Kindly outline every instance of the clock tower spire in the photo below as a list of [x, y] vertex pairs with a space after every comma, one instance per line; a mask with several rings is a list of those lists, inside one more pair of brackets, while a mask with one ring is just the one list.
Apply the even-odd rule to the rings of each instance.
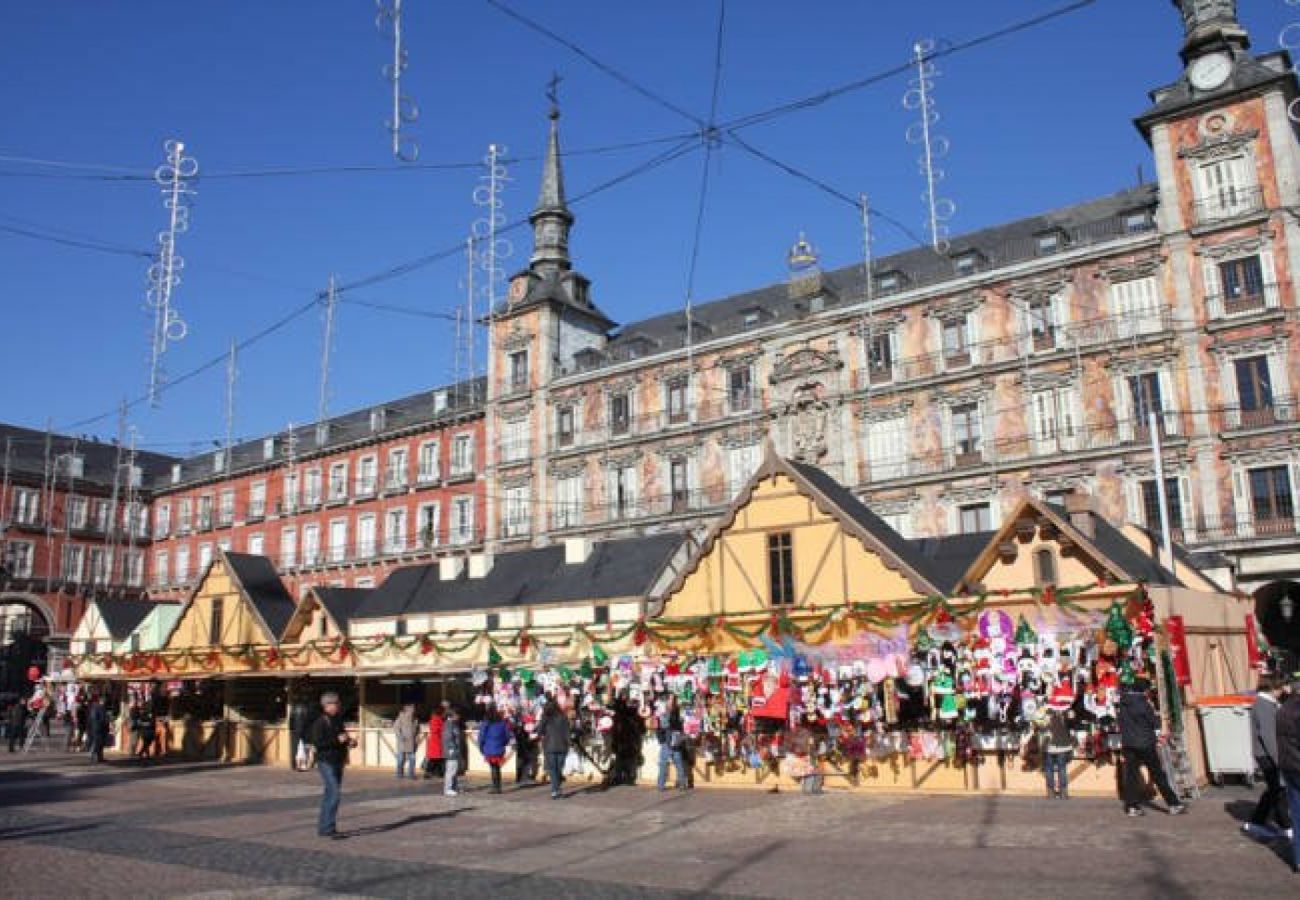
[[1229, 50], [1234, 56], [1247, 50], [1250, 46], [1249, 35], [1239, 21], [1237, 13], [1237, 0], [1173, 0], [1174, 5], [1180, 10], [1183, 19], [1185, 34], [1181, 55], [1185, 63], [1190, 63], [1196, 58], [1211, 52]]

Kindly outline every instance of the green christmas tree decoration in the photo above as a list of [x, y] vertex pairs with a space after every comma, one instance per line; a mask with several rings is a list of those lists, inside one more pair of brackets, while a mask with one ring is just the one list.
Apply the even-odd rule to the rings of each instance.
[[567, 682], [568, 681], [572, 680], [573, 676], [572, 670], [564, 666], [557, 667], [557, 672], [561, 679]]
[[587, 679], [591, 678], [594, 672], [594, 668], [591, 659], [587, 658], [582, 660], [579, 669], [579, 673], [582, 678]]
[[1133, 635], [1132, 625], [1125, 619], [1123, 605], [1117, 600], [1109, 608], [1104, 628], [1106, 635], [1118, 645], [1121, 651], [1131, 646]]
[[593, 644], [592, 649], [592, 658], [596, 666], [605, 666], [608, 662], [608, 655], [599, 644]]
[[1022, 614], [1019, 618], [1014, 637], [1016, 645], [1027, 645], [1031, 646], [1037, 644], [1037, 635], [1029, 624], [1025, 617]]
[[1119, 668], [1119, 680], [1122, 685], [1132, 685], [1135, 680], [1135, 674], [1131, 663], [1127, 658], [1121, 661]]
[[497, 649], [494, 646], [489, 649], [488, 661], [490, 666], [497, 666], [501, 664], [503, 660]]

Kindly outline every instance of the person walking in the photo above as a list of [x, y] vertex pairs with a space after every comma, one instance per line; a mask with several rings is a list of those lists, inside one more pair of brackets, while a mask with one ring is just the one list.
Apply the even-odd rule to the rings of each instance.
[[1171, 786], [1157, 753], [1157, 731], [1159, 719], [1147, 696], [1148, 684], [1145, 679], [1138, 679], [1123, 687], [1118, 707], [1117, 719], [1120, 730], [1123, 762], [1123, 795], [1127, 816], [1134, 817], [1145, 815], [1143, 807], [1146, 800], [1146, 787], [1140, 776], [1139, 767], [1144, 765], [1168, 807], [1169, 815], [1185, 814], [1186, 809]]
[[446, 701], [435, 707], [428, 723], [428, 731], [426, 743], [426, 756], [424, 766], [424, 775], [426, 779], [434, 777], [443, 777], [445, 773], [445, 758], [443, 752], [443, 734], [445, 722]]
[[448, 707], [445, 715], [442, 736], [442, 747], [445, 764], [444, 787], [444, 796], [454, 796], [458, 794], [458, 776], [463, 760], [462, 752], [463, 728], [459, 713], [454, 707]]
[[688, 785], [683, 754], [685, 739], [681, 714], [676, 696], [670, 695], [666, 705], [657, 722], [656, 735], [659, 746], [659, 756], [657, 786], [661, 792], [667, 790], [667, 775], [670, 761], [676, 772], [676, 789], [686, 790]]
[[1292, 852], [1292, 872], [1300, 874], [1300, 828], [1294, 827], [1300, 824], [1300, 674], [1292, 677], [1288, 696], [1277, 712], [1276, 736], [1278, 756], [1277, 761], [1282, 783], [1285, 787], [1292, 824], [1291, 848]]
[[89, 752], [92, 763], [102, 763], [105, 744], [109, 733], [109, 720], [107, 712], [99, 696], [95, 695], [91, 699], [86, 715], [87, 738], [89, 746]]
[[532, 730], [530, 715], [519, 709], [512, 718], [512, 731], [516, 758], [515, 784], [530, 784], [536, 781], [538, 770], [538, 741]]
[[1043, 736], [1044, 744], [1043, 767], [1048, 797], [1063, 800], [1068, 799], [1069, 763], [1073, 756], [1074, 748], [1074, 741], [1067, 717], [1068, 707], [1063, 708], [1054, 704], [1047, 712]]
[[78, 751], [87, 749], [89, 743], [88, 734], [88, 723], [89, 701], [83, 694], [78, 696], [74, 709], [74, 724], [76, 731], [74, 749]]
[[[1286, 790], [1281, 781], [1281, 774], [1278, 764], [1279, 752], [1277, 718], [1284, 687], [1280, 680], [1265, 674], [1260, 678], [1256, 697], [1251, 712], [1252, 748], [1256, 766], [1264, 778], [1265, 788], [1249, 820], [1240, 827], [1246, 834], [1275, 837], [1279, 830], [1289, 837], [1292, 824], [1289, 814]], [[1274, 830], [1270, 824], [1270, 818], [1276, 822], [1278, 830]]]
[[337, 815], [340, 802], [340, 795], [348, 749], [355, 747], [356, 743], [347, 733], [342, 719], [339, 694], [325, 691], [320, 698], [322, 713], [309, 728], [307, 741], [315, 750], [316, 765], [322, 781], [323, 791], [317, 826], [317, 834], [322, 837], [337, 838], [342, 837], [337, 828]]
[[415, 780], [415, 756], [419, 727], [415, 717], [415, 709], [413, 704], [404, 704], [393, 726], [396, 752], [396, 778], [403, 778], [404, 769], [411, 780]]
[[8, 710], [8, 748], [10, 753], [16, 752], [16, 747], [24, 744], [26, 737], [27, 708], [22, 698], [18, 697], [14, 699]]
[[134, 731], [138, 739], [138, 748], [137, 757], [142, 765], [147, 764], [152, 754], [153, 747], [156, 734], [156, 724], [151, 703], [146, 701], [135, 708], [132, 719]]
[[545, 758], [545, 767], [550, 780], [552, 799], [559, 799], [565, 759], [570, 747], [571, 729], [568, 717], [552, 697], [547, 700], [538, 726], [539, 738]]
[[498, 794], [502, 793], [502, 781], [501, 768], [511, 741], [511, 729], [494, 706], [489, 706], [485, 720], [480, 726], [478, 735], [479, 749], [490, 768], [492, 785], [491, 793]]

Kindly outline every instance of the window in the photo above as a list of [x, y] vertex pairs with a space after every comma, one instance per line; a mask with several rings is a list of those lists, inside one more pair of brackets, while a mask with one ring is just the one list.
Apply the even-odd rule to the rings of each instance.
[[485, 630], [490, 631], [495, 631], [500, 629], [500, 613], [490, 613], [485, 616]]
[[323, 447], [328, 443], [330, 434], [330, 426], [328, 422], [317, 423], [315, 430], [315, 445], [318, 449]]
[[963, 316], [958, 318], [948, 319], [941, 322], [942, 339], [945, 367], [957, 367], [969, 365], [971, 361], [971, 353], [969, 321], [967, 317]]
[[35, 551], [33, 543], [24, 541], [8, 541], [7, 565], [12, 576], [16, 578], [29, 578], [32, 574]]
[[902, 286], [902, 277], [900, 273], [894, 272], [888, 272], [877, 275], [876, 282], [876, 291], [881, 294], [891, 294], [900, 290]]
[[262, 455], [263, 461], [270, 461], [274, 460], [276, 451], [276, 438], [272, 437], [262, 439]]
[[792, 534], [788, 532], [772, 533], [767, 536], [767, 544], [769, 563], [769, 599], [772, 606], [789, 606], [794, 604], [794, 591]]
[[230, 537], [224, 537], [217, 540], [216, 545], [222, 552], [231, 552], [233, 545]]
[[313, 468], [306, 471], [304, 478], [304, 501], [307, 506], [318, 506], [322, 499], [322, 471], [318, 468]]
[[62, 553], [62, 559], [60, 573], [61, 581], [76, 583], [81, 581], [83, 572], [84, 547], [76, 545], [64, 545]]
[[505, 537], [515, 537], [528, 534], [530, 529], [530, 485], [524, 484], [505, 488], [505, 502], [503, 532]]
[[67, 501], [67, 510], [66, 515], [68, 528], [78, 530], [84, 530], [87, 524], [88, 508], [87, 498], [78, 496], [68, 496]]
[[574, 442], [574, 408], [568, 404], [557, 408], [557, 446], [562, 447], [571, 446]]
[[1128, 212], [1123, 219], [1125, 232], [1130, 234], [1146, 232], [1151, 229], [1152, 225], [1151, 215], [1147, 210]]
[[34, 490], [15, 488], [14, 493], [14, 502], [13, 513], [15, 522], [19, 524], [37, 524], [39, 516], [39, 493]]
[[433, 400], [435, 413], [440, 413], [444, 411], [448, 408], [448, 392], [445, 390], [439, 390], [434, 393]]
[[895, 350], [896, 337], [893, 332], [888, 333], [871, 335], [867, 340], [867, 354], [869, 377], [872, 384], [892, 382], [894, 376]]
[[302, 561], [304, 565], [311, 566], [320, 563], [320, 526], [316, 524], [309, 524], [303, 527], [302, 538]]
[[375, 494], [377, 487], [377, 468], [378, 462], [377, 457], [372, 455], [363, 457], [358, 461], [356, 473], [355, 495], [359, 497], [369, 497]]
[[959, 525], [960, 533], [967, 534], [992, 531], [991, 508], [989, 503], [968, 504], [959, 507]]
[[144, 582], [144, 552], [139, 550], [129, 550], [124, 553], [123, 564], [125, 579], [128, 586], [137, 587], [142, 586]]
[[147, 512], [143, 503], [138, 501], [130, 501], [123, 507], [123, 526], [129, 534], [142, 539], [147, 536]]
[[752, 366], [739, 366], [728, 370], [728, 393], [729, 409], [733, 412], [750, 410], [753, 406]]
[[610, 622], [610, 612], [608, 604], [598, 604], [593, 609], [593, 624], [600, 625], [608, 625]]
[[743, 327], [750, 328], [757, 326], [761, 319], [760, 312], [754, 308], [745, 312], [743, 316]]
[[87, 580], [93, 585], [108, 585], [110, 578], [110, 559], [108, 551], [103, 548], [91, 547], [88, 556]]
[[251, 483], [250, 488], [248, 514], [248, 519], [261, 519], [265, 516], [266, 500], [266, 481], [258, 481]]
[[582, 474], [578, 473], [557, 478], [555, 502], [553, 513], [553, 527], [561, 529], [582, 524], [585, 501], [583, 485], [584, 480]]
[[1246, 214], [1258, 208], [1259, 200], [1252, 165], [1243, 154], [1230, 158], [1215, 160], [1199, 167], [1197, 189], [1198, 193], [1197, 216], [1199, 223]]
[[283, 480], [283, 494], [281, 502], [281, 511], [284, 515], [293, 513], [297, 509], [299, 490], [299, 476], [297, 472], [285, 473]]
[[428, 441], [421, 443], [419, 448], [418, 467], [418, 482], [425, 483], [435, 481], [440, 477], [440, 443], [436, 441]]
[[[375, 587], [375, 580], [373, 577], [367, 576], [354, 579], [353, 587], [357, 588], [370, 589]], [[403, 633], [405, 633], [405, 621], [402, 622]]]
[[180, 463], [174, 463], [171, 468], [170, 476], [172, 484], [177, 484], [180, 482], [182, 475], [182, 467]]
[[1149, 429], [1150, 415], [1155, 414], [1157, 426], [1162, 428], [1164, 409], [1159, 373], [1145, 373], [1128, 378], [1130, 406], [1139, 440], [1149, 440]]
[[165, 585], [169, 583], [170, 574], [169, 569], [169, 554], [164, 551], [156, 553], [155, 560], [154, 583], [159, 586]]
[[422, 548], [436, 547], [440, 542], [439, 524], [440, 514], [440, 503], [425, 503], [420, 506], [417, 513], [418, 533]]
[[1150, 276], [1110, 284], [1111, 313], [1116, 319], [1116, 337], [1123, 338], [1141, 334], [1148, 334], [1161, 331], [1164, 322], [1161, 300], [1156, 276]]
[[675, 513], [689, 510], [688, 464], [687, 459], [683, 457], [673, 457], [669, 462], [670, 478], [671, 511]]
[[386, 477], [386, 486], [388, 490], [402, 490], [406, 488], [408, 481], [408, 450], [404, 447], [389, 450]]
[[624, 435], [629, 432], [630, 424], [630, 396], [626, 391], [611, 394], [609, 402], [610, 431], [612, 435]]
[[1057, 584], [1057, 571], [1055, 556], [1050, 548], [1043, 547], [1034, 552], [1034, 564], [1036, 584], [1040, 587], [1053, 586]]
[[233, 489], [222, 490], [220, 495], [219, 514], [219, 525], [227, 526], [233, 523], [235, 502], [235, 493]]
[[188, 545], [179, 545], [176, 550], [176, 581], [183, 583], [189, 580], [190, 574], [190, 549]]
[[402, 553], [407, 549], [407, 536], [406, 532], [407, 514], [404, 508], [388, 510], [385, 515], [384, 526], [384, 532], [385, 552], [390, 553]]
[[1249, 470], [1252, 510], [1257, 526], [1272, 523], [1288, 531], [1294, 529], [1293, 521], [1295, 514], [1290, 476], [1286, 465]]
[[688, 378], [679, 376], [668, 381], [666, 385], [666, 404], [669, 424], [677, 424], [687, 421], [688, 416], [687, 403], [687, 392]]
[[1046, 503], [1062, 508], [1066, 507], [1068, 498], [1074, 493], [1073, 489], [1067, 488], [1059, 488], [1057, 489], [1050, 489], [1043, 492], [1043, 498]]
[[1218, 281], [1222, 291], [1224, 313], [1232, 314], [1262, 309], [1266, 304], [1263, 269], [1259, 255], [1253, 255], [1248, 257], [1230, 260], [1218, 263], [1217, 268]]
[[348, 466], [346, 462], [338, 462], [330, 465], [329, 477], [328, 498], [331, 502], [347, 499], [347, 472]]
[[726, 469], [728, 495], [733, 498], [742, 490], [758, 467], [761, 461], [762, 451], [760, 444], [750, 444], [744, 446], [732, 447], [727, 451]]
[[[1140, 486], [1144, 520], [1145, 525], [1149, 530], [1162, 535], [1159, 492], [1157, 481], [1153, 479], [1142, 481]], [[1169, 524], [1175, 535], [1183, 529], [1183, 515], [1178, 478], [1165, 478], [1165, 490], [1168, 506]]]
[[143, 468], [138, 465], [129, 465], [127, 468], [127, 476], [128, 486], [135, 488], [140, 488], [143, 483]]
[[510, 368], [510, 389], [517, 391], [527, 390], [529, 386], [528, 359], [528, 354], [526, 350], [520, 350], [510, 354], [509, 358]]
[[357, 517], [357, 537], [356, 554], [357, 558], [365, 559], [374, 556], [376, 551], [376, 542], [377, 524], [375, 515], [368, 514]]
[[456, 544], [464, 544], [469, 543], [473, 540], [474, 516], [473, 497], [461, 495], [453, 498], [452, 542]]
[[336, 519], [329, 523], [328, 561], [333, 562], [340, 562], [345, 560], [347, 555], [347, 536], [348, 528], [346, 519]]
[[261, 533], [254, 533], [249, 536], [247, 540], [247, 553], [260, 556], [264, 554], [264, 535]]
[[979, 256], [974, 251], [957, 256], [954, 261], [954, 270], [958, 276], [965, 276], [970, 275], [976, 272], [979, 261]]
[[910, 450], [910, 432], [905, 415], [870, 422], [867, 426], [867, 458], [870, 480], [877, 481], [902, 477], [908, 474]]
[[223, 629], [223, 609], [224, 601], [222, 597], [214, 597], [211, 601], [211, 605], [209, 629], [209, 645], [214, 646], [220, 646]]
[[[92, 528], [100, 533], [107, 532], [109, 524], [109, 505], [107, 500], [98, 499], [94, 501], [93, 508]], [[187, 512], [186, 525], [188, 528], [188, 514]]]
[[211, 544], [207, 543], [201, 543], [198, 548], [198, 574], [201, 575], [205, 573], [212, 560], [213, 549]]
[[370, 422], [370, 431], [374, 433], [382, 431], [386, 423], [386, 410], [381, 408], [379, 409], [372, 409], [369, 416]]
[[1040, 255], [1048, 255], [1056, 253], [1061, 247], [1062, 239], [1060, 232], [1048, 232], [1037, 235], [1036, 240], [1037, 250]]
[[638, 481], [636, 467], [629, 465], [613, 468], [611, 490], [612, 498], [611, 511], [613, 518], [620, 520], [632, 517], [637, 514]]
[[223, 450], [217, 450], [212, 454], [213, 473], [219, 473], [225, 470], [226, 464], [226, 452]]
[[281, 568], [290, 569], [297, 565], [297, 528], [288, 527], [281, 530], [280, 543], [280, 552]]
[[511, 463], [529, 459], [531, 453], [530, 424], [527, 418], [503, 421], [501, 439], [499, 449], [501, 454], [502, 462]]
[[469, 433], [456, 434], [453, 440], [451, 467], [452, 476], [459, 476], [472, 473], [474, 468], [473, 449], [473, 435]]
[[1032, 396], [1033, 438], [1034, 452], [1038, 454], [1050, 454], [1078, 449], [1079, 432], [1077, 428], [1078, 408], [1077, 394], [1073, 388], [1058, 388], [1050, 390], [1035, 392]]
[[1262, 355], [1234, 360], [1238, 403], [1241, 413], [1242, 424], [1246, 427], [1272, 424], [1273, 395], [1267, 357]]
[[1057, 345], [1057, 330], [1055, 305], [1051, 298], [1040, 298], [1029, 303], [1027, 310], [1031, 345], [1033, 350], [1042, 351], [1055, 349]]
[[959, 466], [977, 464], [983, 461], [982, 452], [982, 426], [980, 412], [978, 403], [969, 403], [951, 407], [953, 442], [955, 453], [955, 464]]
[[210, 529], [213, 524], [212, 510], [213, 504], [213, 499], [211, 495], [204, 495], [199, 498], [198, 507], [198, 518], [197, 527], [201, 530]]

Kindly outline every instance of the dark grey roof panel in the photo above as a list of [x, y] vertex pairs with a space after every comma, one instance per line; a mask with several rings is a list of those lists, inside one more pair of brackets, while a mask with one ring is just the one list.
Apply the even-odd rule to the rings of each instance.
[[157, 602], [149, 600], [107, 599], [97, 601], [96, 605], [103, 621], [113, 639], [119, 641], [128, 637], [150, 612], [158, 606]]
[[293, 614], [296, 605], [292, 597], [285, 588], [271, 560], [263, 556], [242, 553], [226, 552], [224, 555], [254, 605], [265, 621], [274, 638], [278, 640]]
[[938, 589], [947, 595], [953, 591], [979, 555], [986, 548], [997, 532], [993, 531], [983, 531], [939, 537], [932, 537], [908, 540], [915, 552], [926, 560], [931, 580]]
[[349, 622], [356, 614], [373, 596], [376, 590], [367, 588], [320, 587], [313, 589], [322, 604], [340, 629], [346, 630]]
[[[83, 460], [83, 476], [73, 482], [75, 486], [88, 483], [111, 489], [114, 479], [114, 471], [119, 462], [119, 447], [115, 444], [71, 435], [51, 434], [48, 454], [51, 460], [63, 455], [77, 454]], [[0, 423], [0, 457], [8, 446], [10, 477], [42, 478], [46, 470], [46, 432]], [[141, 469], [142, 482], [146, 486], [161, 473], [168, 472], [178, 457], [138, 450], [135, 454], [135, 464]], [[129, 461], [129, 450], [123, 447], [120, 451], [120, 462], [124, 467]], [[67, 469], [60, 467], [58, 471], [60, 485], [67, 484]], [[120, 488], [126, 489], [124, 480]]]
[[[1139, 547], [1121, 531], [1095, 512], [1090, 512], [1094, 530], [1092, 541], [1101, 552], [1122, 569], [1133, 579], [1151, 584], [1174, 585], [1182, 584], [1167, 569], [1156, 560], [1158, 548], [1155, 536], [1143, 529], [1150, 542], [1150, 546], [1146, 548]], [[1066, 508], [1058, 504], [1044, 504], [1065, 521], [1070, 523], [1071, 517]], [[1190, 565], [1190, 559], [1186, 557], [1186, 552], [1182, 551], [1184, 560]], [[1176, 546], [1175, 554], [1177, 558], [1180, 548]]]

